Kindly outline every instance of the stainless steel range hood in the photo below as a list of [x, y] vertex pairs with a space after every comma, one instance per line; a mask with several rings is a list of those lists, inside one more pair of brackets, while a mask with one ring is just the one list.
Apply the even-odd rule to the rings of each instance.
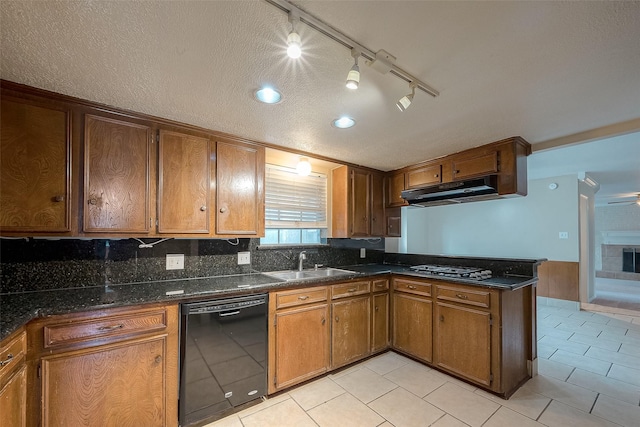
[[498, 197], [497, 182], [497, 175], [489, 175], [484, 177], [473, 179], [440, 184], [402, 191], [401, 195], [410, 205], [427, 206], [432, 206], [452, 204], [481, 200], [494, 199]]

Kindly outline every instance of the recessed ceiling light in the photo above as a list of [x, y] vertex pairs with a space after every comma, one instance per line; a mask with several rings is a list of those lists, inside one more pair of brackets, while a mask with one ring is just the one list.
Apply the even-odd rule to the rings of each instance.
[[273, 104], [277, 103], [281, 101], [282, 95], [277, 91], [269, 87], [265, 87], [255, 92], [255, 98], [261, 102], [269, 104]]
[[337, 119], [336, 119], [332, 122], [332, 126], [336, 127], [337, 128], [344, 129], [349, 128], [355, 125], [355, 120], [352, 118], [347, 116], [343, 116]]

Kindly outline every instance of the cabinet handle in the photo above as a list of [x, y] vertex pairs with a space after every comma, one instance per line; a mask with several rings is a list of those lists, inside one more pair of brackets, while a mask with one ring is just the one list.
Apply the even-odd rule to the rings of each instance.
[[439, 176], [439, 174], [435, 174], [434, 177], [434, 178], [438, 178]]
[[162, 362], [162, 357], [161, 355], [157, 355], [155, 358], [155, 363], [157, 363], [158, 364]]
[[308, 296], [299, 296], [298, 299], [303, 301], [308, 299], [310, 297]]
[[413, 290], [417, 289], [416, 288], [416, 287], [411, 285], [407, 285], [407, 288]]
[[346, 292], [355, 292], [357, 289], [358, 288], [351, 288]]
[[456, 294], [456, 296], [457, 298], [465, 300], [469, 297], [463, 294], [458, 294], [460, 293]]
[[376, 217], [372, 217], [371, 221], [374, 222], [376, 221]]
[[9, 353], [6, 359], [2, 361], [0, 361], [0, 367], [5, 366], [11, 363], [14, 357], [13, 354]]
[[54, 201], [57, 202], [63, 202], [65, 199], [66, 198], [62, 195], [57, 195], [56, 197], [55, 195]]
[[379, 307], [377, 306], [375, 306], [375, 311], [378, 312], [379, 311]]
[[374, 286], [381, 288], [385, 286], [384, 283], [378, 283]]
[[441, 316], [439, 317], [441, 322], [445, 321], [444, 320], [444, 316], [443, 315], [439, 315]]
[[88, 200], [88, 204], [91, 205], [97, 205], [97, 200], [94, 198], [92, 198]]
[[98, 331], [108, 331], [120, 329], [124, 328], [124, 324], [116, 324], [118, 325], [102, 326], [97, 328]]
[[324, 325], [326, 321], [325, 317], [323, 316], [321, 320], [322, 325]]
[[336, 322], [339, 322], [339, 318], [337, 315], [335, 318]]
[[200, 209], [200, 211], [206, 211], [207, 207], [205, 206], [201, 206]]
[[454, 174], [459, 174], [460, 172], [460, 170], [454, 170], [454, 172], [453, 170]]

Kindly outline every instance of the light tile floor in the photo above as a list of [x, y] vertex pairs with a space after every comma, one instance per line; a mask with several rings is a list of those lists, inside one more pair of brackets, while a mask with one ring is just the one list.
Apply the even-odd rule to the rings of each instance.
[[538, 306], [539, 375], [531, 379], [507, 401], [392, 352], [386, 353], [334, 374], [329, 375], [211, 424], [206, 427], [268, 427], [305, 426], [350, 427], [483, 426], [487, 427], [572, 426], [587, 427], [594, 426], [640, 426], [640, 312], [626, 315], [580, 311], [548, 306]]

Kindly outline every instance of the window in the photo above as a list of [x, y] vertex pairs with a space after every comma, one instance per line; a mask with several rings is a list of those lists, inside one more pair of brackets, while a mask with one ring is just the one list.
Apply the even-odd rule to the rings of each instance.
[[326, 211], [327, 197], [327, 179], [325, 174], [313, 173], [308, 176], [299, 176], [295, 170], [267, 164], [265, 174], [265, 216], [266, 226], [265, 237], [261, 239], [261, 244], [270, 245], [320, 244], [326, 242], [327, 215]]

